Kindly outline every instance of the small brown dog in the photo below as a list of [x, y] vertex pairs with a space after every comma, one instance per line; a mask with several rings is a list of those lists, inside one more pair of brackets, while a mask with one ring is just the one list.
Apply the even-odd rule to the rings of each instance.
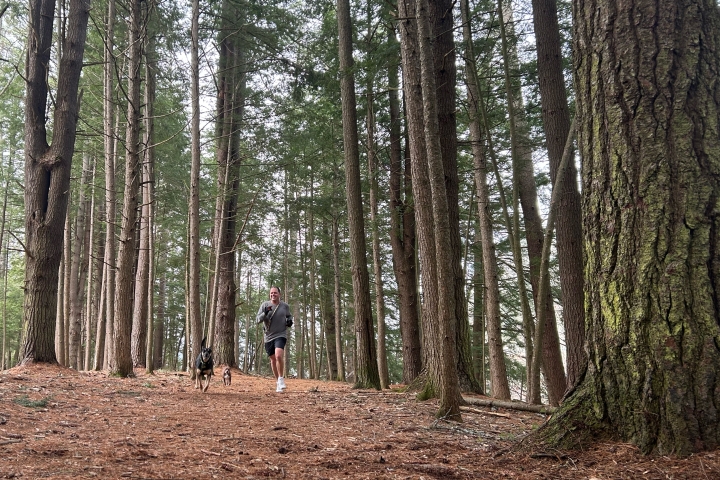
[[230, 367], [226, 366], [225, 366], [222, 372], [223, 382], [225, 386], [227, 386], [231, 385], [231, 372]]

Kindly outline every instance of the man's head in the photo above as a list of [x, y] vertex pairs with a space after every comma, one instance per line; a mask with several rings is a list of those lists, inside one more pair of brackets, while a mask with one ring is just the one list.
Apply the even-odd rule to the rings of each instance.
[[280, 291], [279, 287], [273, 285], [270, 289], [270, 294], [269, 292], [270, 300], [274, 303], [278, 303], [280, 298], [281, 291]]

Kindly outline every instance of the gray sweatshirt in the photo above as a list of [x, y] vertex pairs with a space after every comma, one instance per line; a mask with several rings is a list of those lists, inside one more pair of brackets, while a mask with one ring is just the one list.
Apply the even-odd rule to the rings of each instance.
[[[292, 317], [289, 305], [287, 303], [280, 301], [279, 305], [275, 306], [269, 301], [264, 301], [260, 307], [256, 319], [258, 324], [263, 322], [264, 326], [264, 342], [266, 343], [274, 340], [277, 338], [286, 338], [286, 318]], [[265, 306], [270, 306], [274, 309], [266, 315], [265, 310]]]

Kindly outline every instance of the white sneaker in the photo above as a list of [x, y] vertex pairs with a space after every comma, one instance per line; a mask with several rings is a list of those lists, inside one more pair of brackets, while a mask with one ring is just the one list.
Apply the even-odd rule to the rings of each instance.
[[278, 387], [282, 389], [286, 389], [286, 385], [284, 379], [284, 377], [279, 377], [277, 383], [278, 383]]
[[279, 383], [277, 385], [276, 392], [281, 393], [283, 392], [283, 388], [281, 387]]

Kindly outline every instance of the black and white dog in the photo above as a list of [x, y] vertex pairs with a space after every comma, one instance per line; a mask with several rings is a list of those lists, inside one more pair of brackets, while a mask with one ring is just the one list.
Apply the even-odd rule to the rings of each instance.
[[212, 350], [210, 347], [206, 347], [206, 338], [203, 338], [201, 345], [201, 352], [198, 356], [195, 365], [195, 388], [202, 388], [202, 392], [206, 392], [209, 386], [210, 380], [213, 374], [214, 364], [212, 356]]

